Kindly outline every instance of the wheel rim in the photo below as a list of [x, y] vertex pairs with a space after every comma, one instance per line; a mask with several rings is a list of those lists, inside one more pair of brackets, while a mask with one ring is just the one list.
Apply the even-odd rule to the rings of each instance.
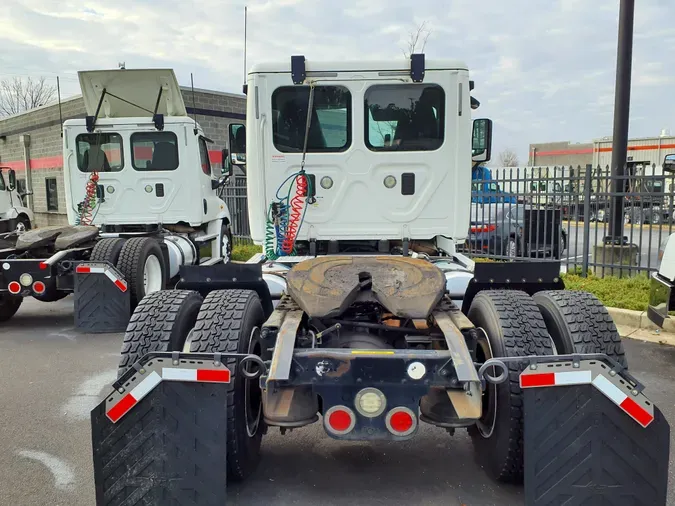
[[162, 268], [159, 260], [154, 254], [147, 257], [144, 265], [143, 274], [143, 279], [145, 295], [158, 291], [162, 289]]
[[16, 232], [20, 234], [25, 232], [27, 230], [25, 224], [22, 222], [18, 222], [16, 226]]
[[228, 263], [230, 256], [231, 244], [229, 239], [229, 235], [225, 227], [222, 232], [221, 245], [221, 255], [224, 261]]
[[[482, 405], [481, 416], [475, 424], [481, 436], [485, 439], [490, 438], [494, 432], [496, 424], [497, 408], [497, 385], [491, 383], [487, 383], [486, 388], [482, 395]], [[485, 361], [493, 357], [492, 351], [487, 336], [484, 331], [480, 332], [480, 336], [477, 342], [478, 346], [477, 351], [477, 361]], [[496, 372], [493, 366], [492, 371], [489, 371], [491, 375], [495, 376]]]
[[[246, 421], [246, 428], [248, 437], [253, 438], [257, 433], [260, 426], [260, 422], [262, 414], [262, 393], [260, 389], [259, 379], [245, 379], [245, 394], [244, 405]], [[260, 356], [261, 352], [261, 344], [259, 339], [260, 333], [259, 327], [254, 327], [250, 336], [248, 349], [248, 353]], [[248, 362], [245, 366], [248, 372], [250, 367], [257, 367]]]

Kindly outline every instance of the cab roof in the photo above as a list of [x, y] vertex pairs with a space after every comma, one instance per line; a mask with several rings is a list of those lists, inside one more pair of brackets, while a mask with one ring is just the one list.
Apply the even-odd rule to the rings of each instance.
[[[366, 72], [410, 71], [410, 61], [406, 59], [393, 59], [391, 60], [372, 60], [350, 61], [320, 61], [306, 60], [305, 64], [307, 72]], [[255, 64], [248, 73], [250, 74], [265, 73], [291, 73], [291, 58], [286, 60], [273, 62], [266, 62]], [[442, 60], [426, 60], [425, 65], [425, 70], [429, 71], [438, 70], [468, 70], [468, 66], [464, 62], [457, 60], [444, 59]]]

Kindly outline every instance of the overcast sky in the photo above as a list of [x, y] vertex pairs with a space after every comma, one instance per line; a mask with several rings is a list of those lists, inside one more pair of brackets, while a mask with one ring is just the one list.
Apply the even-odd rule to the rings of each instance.
[[[180, 83], [188, 86], [193, 71], [196, 87], [240, 93], [243, 76], [244, 5], [248, 5], [248, 63], [288, 58], [295, 53], [319, 60], [400, 58], [409, 31], [424, 20], [432, 30], [425, 53], [428, 58], [455, 58], [467, 62], [477, 86], [473, 93], [482, 103], [478, 114], [495, 120], [495, 151], [510, 147], [526, 162], [529, 142], [563, 141], [582, 142], [611, 134], [619, 0], [412, 0], [247, 0], [79, 0], [2, 0], [0, 15], [0, 78], [22, 75], [61, 77], [63, 97], [79, 93], [76, 71], [88, 69], [116, 68], [121, 61], [129, 68], [174, 67]], [[639, 0], [636, 9], [630, 137], [658, 135], [663, 127], [675, 133], [675, 4], [672, 0]]]

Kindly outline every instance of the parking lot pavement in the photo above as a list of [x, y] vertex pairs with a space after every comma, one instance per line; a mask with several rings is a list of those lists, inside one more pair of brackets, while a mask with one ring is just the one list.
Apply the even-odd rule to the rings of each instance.
[[[121, 340], [121, 334], [95, 335], [80, 334], [73, 329], [71, 298], [45, 305], [28, 299], [13, 320], [2, 325], [0, 337], [0, 495], [2, 504], [33, 505], [92, 506], [94, 499], [88, 412], [107, 391], [114, 377]], [[419, 436], [406, 443], [343, 443], [327, 438], [319, 424], [280, 436], [279, 430], [270, 430], [263, 443], [263, 461], [255, 474], [247, 483], [230, 485], [231, 505], [357, 505], [414, 504], [454, 506], [522, 505], [521, 489], [492, 483], [474, 463], [471, 443], [464, 430], [451, 437], [442, 430], [423, 424]], [[660, 408], [671, 423], [675, 420], [675, 348], [626, 339], [625, 343], [632, 372], [647, 385], [646, 393]], [[675, 492], [671, 490], [669, 504], [675, 505]]]

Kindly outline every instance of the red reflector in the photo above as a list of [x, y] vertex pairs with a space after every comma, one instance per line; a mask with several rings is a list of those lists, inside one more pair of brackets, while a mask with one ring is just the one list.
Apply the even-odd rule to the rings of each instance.
[[217, 382], [230, 383], [230, 372], [228, 369], [216, 370], [201, 370], [197, 369], [197, 381], [204, 382]]
[[653, 416], [645, 410], [638, 404], [630, 398], [627, 397], [619, 406], [643, 426], [647, 426], [653, 420]]
[[81, 265], [78, 265], [76, 268], [76, 272], [79, 273], [90, 273], [90, 267]]
[[475, 226], [471, 227], [470, 229], [471, 233], [478, 233], [491, 232], [496, 230], [496, 225], [492, 224], [491, 225]]
[[17, 294], [21, 292], [21, 286], [18, 282], [14, 281], [13, 281], [8, 284], [8, 288], [9, 292], [13, 294]]
[[44, 283], [40, 281], [36, 281], [33, 285], [33, 289], [35, 293], [40, 294], [44, 293], [46, 289], [46, 287]]
[[107, 415], [111, 421], [116, 422], [134, 406], [137, 401], [129, 392], [114, 406], [107, 412]]
[[346, 411], [338, 409], [334, 411], [329, 415], [328, 419], [328, 423], [331, 428], [336, 431], [341, 432], [347, 431], [351, 425], [352, 421], [351, 415]]
[[396, 432], [406, 432], [412, 428], [414, 421], [411, 415], [404, 411], [398, 411], [393, 414], [390, 419], [390, 425], [392, 430]]
[[127, 288], [127, 287], [126, 283], [118, 279], [119, 280], [115, 280], [114, 284], [123, 292], [126, 292]]
[[539, 374], [530, 374], [521, 376], [521, 387], [524, 388], [532, 387], [555, 386], [555, 373], [541, 373]]
[[49, 264], [45, 263], [46, 262], [41, 262], [39, 265], [39, 266], [41, 270], [45, 270], [49, 268]]

